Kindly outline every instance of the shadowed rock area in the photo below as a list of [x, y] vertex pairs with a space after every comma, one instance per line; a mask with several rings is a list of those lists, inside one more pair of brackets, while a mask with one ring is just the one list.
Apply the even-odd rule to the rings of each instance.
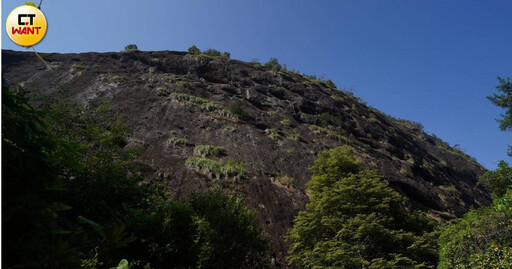
[[[475, 183], [485, 169], [469, 156], [439, 139], [424, 133], [419, 124], [392, 118], [366, 105], [348, 93], [295, 72], [273, 70], [250, 63], [218, 57], [190, 56], [183, 52], [163, 51], [151, 52], [57, 54], [40, 54], [52, 67], [46, 67], [33, 53], [2, 50], [3, 77], [8, 85], [20, 85], [30, 93], [35, 103], [63, 100], [74, 101], [91, 110], [107, 99], [117, 111], [125, 117], [133, 132], [125, 147], [141, 149], [141, 159], [148, 167], [143, 173], [149, 183], [167, 183], [168, 190], [178, 199], [194, 191], [207, 188], [218, 182], [224, 187], [244, 194], [248, 205], [257, 211], [258, 221], [271, 240], [278, 260], [282, 259], [286, 247], [283, 237], [299, 210], [303, 209], [308, 200], [305, 184], [312, 178], [309, 169], [319, 152], [346, 144], [355, 148], [357, 156], [368, 166], [379, 170], [392, 187], [409, 199], [410, 207], [426, 211], [438, 220], [460, 217], [472, 206], [477, 207], [491, 203], [489, 193]], [[207, 167], [186, 161], [194, 155], [194, 145], [222, 146], [222, 152], [206, 158], [221, 164], [240, 163], [245, 165], [245, 173], [229, 172], [217, 174]]]

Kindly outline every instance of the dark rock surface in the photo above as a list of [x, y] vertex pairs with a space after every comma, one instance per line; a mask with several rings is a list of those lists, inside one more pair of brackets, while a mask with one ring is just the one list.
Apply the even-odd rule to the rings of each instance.
[[[204, 144], [222, 146], [226, 153], [214, 159], [224, 163], [230, 160], [244, 163], [249, 175], [242, 181], [220, 180], [223, 185], [245, 195], [247, 204], [257, 211], [258, 221], [271, 239], [279, 261], [286, 248], [283, 237], [297, 212], [303, 208], [308, 199], [304, 188], [311, 176], [309, 169], [319, 152], [344, 144], [352, 145], [364, 163], [373, 168], [379, 169], [390, 185], [409, 199], [411, 208], [423, 209], [439, 220], [461, 216], [472, 206], [478, 207], [490, 203], [490, 195], [475, 183], [485, 169], [470, 157], [436, 138], [428, 135], [413, 123], [394, 119], [367, 106], [346, 92], [330, 88], [321, 81], [312, 80], [293, 72], [276, 72], [241, 61], [201, 56], [188, 56], [183, 52], [160, 51], [156, 52], [58, 54], [40, 54], [52, 67], [46, 67], [32, 52], [17, 52], [3, 50], [2, 75], [8, 84], [22, 86], [41, 102], [54, 102], [60, 99], [72, 100], [89, 108], [97, 107], [102, 100], [110, 100], [114, 108], [126, 117], [133, 131], [127, 147], [143, 147], [141, 159], [152, 168], [145, 174], [150, 182], [166, 182], [172, 194], [179, 199], [191, 192], [209, 187], [217, 181], [186, 167], [184, 162], [193, 155], [193, 145], [174, 145], [167, 140], [172, 137], [188, 138], [189, 143], [196, 145]], [[177, 92], [204, 98], [225, 107], [238, 103], [245, 113], [239, 120], [202, 106], [181, 102], [171, 94]], [[287, 176], [294, 178], [293, 184], [281, 184], [279, 178]], [[324, 120], [328, 112], [334, 120], [330, 122]]]

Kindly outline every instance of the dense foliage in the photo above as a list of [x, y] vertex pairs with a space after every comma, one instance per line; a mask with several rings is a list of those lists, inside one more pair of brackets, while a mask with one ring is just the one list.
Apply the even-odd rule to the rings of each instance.
[[485, 173], [480, 177], [479, 182], [482, 184], [490, 191], [493, 198], [494, 199], [502, 197], [506, 193], [508, 189], [512, 189], [512, 168], [504, 161], [499, 161], [498, 167], [496, 171], [489, 171]]
[[470, 211], [461, 219], [456, 220], [454, 224], [443, 227], [440, 239], [440, 261], [439, 268], [458, 268], [462, 269], [477, 268], [512, 268], [512, 190], [509, 190], [503, 197], [495, 199], [493, 205], [489, 207], [484, 207]]
[[143, 187], [139, 170], [142, 165], [136, 161], [136, 151], [128, 151], [124, 148], [129, 130], [121, 118], [104, 103], [93, 111], [86, 111], [78, 106], [60, 103], [41, 110], [33, 109], [22, 92], [12, 92], [3, 86], [2, 93], [3, 198], [2, 203], [3, 245], [3, 265], [12, 268], [108, 268], [118, 265], [133, 268], [226, 268], [227, 263], [238, 268], [260, 268], [267, 263], [267, 242], [261, 238], [261, 233], [254, 220], [254, 213], [245, 207], [241, 198], [234, 194], [227, 194], [218, 188], [193, 195], [190, 199], [179, 202], [170, 197], [162, 186]]
[[404, 198], [383, 182], [376, 171], [363, 168], [361, 164], [354, 156], [354, 152], [350, 147], [342, 146], [320, 154], [312, 169], [313, 176], [308, 185], [310, 199], [306, 211], [300, 212], [295, 221], [294, 227], [289, 231], [287, 239], [291, 244], [289, 251], [288, 261], [301, 268], [431, 268], [437, 263], [436, 242], [434, 237], [431, 233], [434, 229], [433, 221], [422, 214], [407, 211], [404, 207]]

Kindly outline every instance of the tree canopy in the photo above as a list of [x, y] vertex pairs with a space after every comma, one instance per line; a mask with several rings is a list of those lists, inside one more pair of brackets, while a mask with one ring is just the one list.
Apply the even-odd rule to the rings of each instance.
[[493, 203], [490, 207], [484, 207], [470, 211], [462, 218], [455, 221], [452, 225], [448, 225], [443, 228], [439, 241], [440, 247], [440, 269], [449, 268], [465, 269], [476, 268], [512, 268], [512, 190], [510, 190], [500, 198], [495, 199]]
[[364, 168], [354, 156], [353, 148], [342, 146], [320, 154], [312, 169], [313, 175], [308, 187], [310, 199], [305, 211], [300, 212], [287, 236], [290, 245], [288, 261], [300, 268], [390, 268], [404, 267], [432, 268], [437, 260], [436, 245], [433, 235], [428, 232], [434, 231], [434, 223], [423, 214], [407, 211], [404, 206], [404, 198], [383, 182], [377, 171]]

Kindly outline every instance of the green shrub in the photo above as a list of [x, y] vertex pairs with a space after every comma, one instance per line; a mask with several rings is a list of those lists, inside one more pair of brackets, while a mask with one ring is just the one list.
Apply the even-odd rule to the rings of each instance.
[[326, 86], [330, 88], [335, 89], [337, 88], [335, 84], [332, 80], [326, 80], [325, 82]]
[[231, 112], [231, 114], [238, 116], [236, 117], [242, 120], [248, 120], [250, 117], [247, 112], [245, 112], [241, 103], [240, 102], [236, 102], [231, 104], [226, 108], [227, 110], [227, 111]]
[[347, 139], [342, 135], [337, 133], [337, 132], [330, 130], [326, 128], [315, 125], [310, 125], [309, 128], [312, 131], [316, 134], [320, 134], [325, 136], [331, 139], [341, 141], [347, 142]]
[[173, 145], [180, 145], [187, 146], [194, 145], [188, 141], [188, 139], [180, 137], [171, 137], [166, 141], [169, 143]]
[[268, 135], [270, 137], [273, 139], [279, 139], [281, 137], [275, 128], [268, 128], [270, 129], [266, 129], [265, 131]]
[[236, 131], [238, 129], [234, 126], [227, 126], [222, 129], [225, 131], [230, 132], [232, 133]]
[[277, 181], [281, 184], [288, 187], [294, 187], [295, 185], [295, 180], [294, 178], [287, 175], [283, 175], [285, 176], [280, 176], [276, 178], [276, 182]]
[[176, 92], [180, 92], [182, 93], [184, 92], [190, 87], [188, 83], [184, 81], [180, 81], [176, 82], [176, 84], [175, 89], [176, 87]]
[[189, 169], [195, 169], [199, 172], [207, 176], [212, 179], [233, 179], [234, 181], [238, 181], [244, 179], [247, 173], [247, 172], [243, 163], [238, 163], [233, 161], [229, 161], [224, 165], [217, 161], [211, 159], [200, 157], [191, 157], [193, 158], [188, 158], [185, 164]]
[[194, 155], [206, 158], [207, 157], [216, 157], [222, 155], [224, 151], [223, 147], [219, 146], [207, 145], [197, 145], [194, 149], [193, 154], [194, 152]]
[[394, 120], [403, 126], [404, 126], [410, 129], [417, 130], [423, 130], [423, 125], [420, 123], [408, 120], [402, 119], [396, 119]]
[[208, 49], [202, 52], [194, 45], [188, 48], [188, 55], [193, 55], [206, 57], [215, 58], [222, 58], [229, 59], [231, 54], [229, 52], [225, 52], [221, 53], [221, 52], [215, 49]]
[[244, 179], [247, 173], [247, 170], [245, 169], [245, 165], [242, 161], [242, 163], [238, 163], [233, 161], [228, 161], [227, 163], [221, 166], [221, 175], [225, 178], [231, 178], [235, 181], [238, 181]]
[[338, 101], [344, 101], [344, 98], [340, 95], [331, 95], [330, 97], [335, 100]]
[[286, 125], [288, 126], [292, 124], [292, 120], [290, 119], [286, 118], [282, 120], [281, 119], [281, 124]]
[[296, 133], [292, 134], [291, 134], [287, 136], [287, 138], [292, 140], [299, 141], [300, 139], [300, 134]]
[[164, 87], [159, 87], [155, 89], [157, 90], [156, 91], [159, 96], [168, 96], [170, 92], [170, 90], [168, 88]]
[[509, 268], [512, 264], [512, 256], [506, 254], [511, 254], [512, 238], [512, 190], [510, 190], [500, 198], [495, 199], [492, 206], [474, 209], [465, 214], [463, 218], [457, 220], [441, 229], [441, 235], [439, 240], [440, 250], [440, 262], [438, 268], [442, 269], [449, 268]]
[[265, 67], [269, 68], [273, 71], [280, 71], [282, 68], [281, 64], [279, 64], [278, 60], [279, 59], [271, 57], [264, 65]]
[[126, 48], [121, 52], [126, 52], [139, 51], [138, 47], [136, 47], [138, 46], [134, 44], [130, 44], [124, 47]]
[[187, 94], [181, 93], [171, 93], [171, 97], [175, 98], [176, 100], [186, 104], [189, 104], [201, 107], [205, 111], [213, 112], [221, 116], [231, 118], [237, 120], [240, 118], [235, 114], [228, 110], [223, 106], [215, 103], [207, 99]]
[[80, 71], [88, 69], [88, 67], [86, 65], [82, 64], [73, 64], [71, 67], [76, 70]]
[[201, 53], [200, 49], [196, 48], [198, 47], [194, 45], [188, 48], [188, 54], [193, 55], [197, 55], [201, 54]]
[[221, 52], [215, 49], [207, 49], [207, 50], [203, 52], [206, 55], [210, 56], [219, 57], [221, 56]]
[[461, 193], [452, 185], [441, 185], [443, 186], [439, 186], [439, 188], [453, 195], [458, 195]]

